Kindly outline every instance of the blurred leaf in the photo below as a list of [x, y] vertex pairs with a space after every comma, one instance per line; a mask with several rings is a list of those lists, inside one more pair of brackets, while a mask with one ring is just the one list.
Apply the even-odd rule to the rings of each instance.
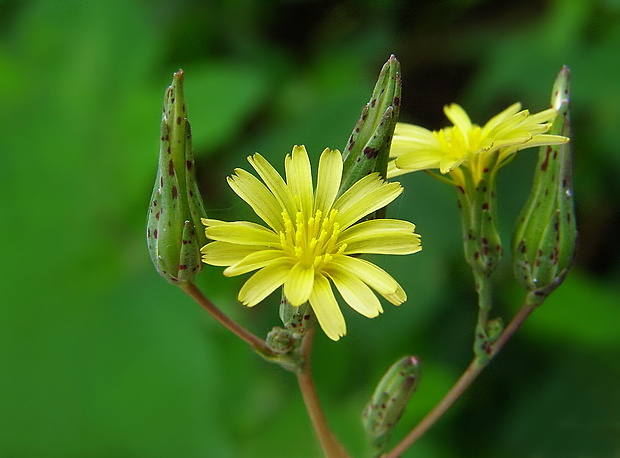
[[525, 325], [524, 330], [530, 336], [547, 341], [562, 342], [573, 345], [584, 346], [595, 349], [616, 348], [620, 343], [620, 308], [617, 289], [586, 275], [579, 271], [572, 271], [565, 282], [552, 294], [542, 306], [535, 311]]
[[212, 61], [195, 66], [189, 66], [185, 69], [189, 117], [192, 127], [194, 149], [200, 151], [208, 150], [212, 151], [235, 135], [240, 135], [243, 124], [264, 99], [267, 93], [267, 76], [254, 66], [238, 65], [225, 62]]

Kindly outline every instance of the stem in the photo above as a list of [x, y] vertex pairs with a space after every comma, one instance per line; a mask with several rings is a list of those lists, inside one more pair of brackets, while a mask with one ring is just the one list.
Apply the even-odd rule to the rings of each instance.
[[524, 302], [519, 310], [506, 328], [494, 343], [490, 347], [488, 360], [482, 362], [475, 358], [454, 385], [439, 403], [412, 429], [408, 435], [387, 454], [383, 455], [383, 458], [397, 458], [402, 454], [412, 445], [440, 418], [444, 415], [447, 411], [475, 380], [490, 361], [503, 347], [516, 331], [523, 323], [539, 303], [532, 293], [528, 293]]
[[325, 456], [329, 458], [347, 458], [348, 454], [328, 426], [325, 416], [321, 408], [320, 403], [312, 377], [311, 371], [310, 359], [315, 329], [308, 331], [301, 344], [301, 354], [304, 359], [304, 363], [300, 372], [296, 373], [299, 386], [306, 408], [316, 434]]
[[274, 355], [267, 347], [264, 341], [234, 321], [225, 314], [207, 298], [197, 286], [191, 282], [178, 286], [214, 318], [234, 334], [247, 343], [257, 352], [264, 355]]
[[473, 347], [475, 356], [481, 360], [490, 358], [491, 346], [488, 336], [487, 323], [488, 325], [488, 317], [492, 304], [491, 282], [489, 277], [486, 273], [481, 272], [474, 268], [473, 273], [475, 282], [476, 290], [478, 294], [478, 315], [475, 333], [474, 345]]

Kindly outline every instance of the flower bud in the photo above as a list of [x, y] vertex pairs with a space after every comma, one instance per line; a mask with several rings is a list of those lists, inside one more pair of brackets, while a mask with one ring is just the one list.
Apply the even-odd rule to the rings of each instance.
[[172, 85], [165, 92], [161, 129], [158, 170], [149, 208], [147, 224], [147, 244], [151, 258], [158, 272], [171, 283], [176, 284], [191, 281], [202, 267], [200, 249], [206, 242], [206, 237], [202, 229], [201, 220], [206, 214], [195, 176], [195, 165], [191, 143], [191, 130], [187, 117], [183, 89], [183, 71], [174, 74]]
[[363, 425], [375, 448], [380, 454], [387, 443], [390, 432], [400, 418], [410, 398], [417, 388], [420, 379], [421, 367], [418, 357], [408, 356], [401, 359], [392, 365], [381, 379], [370, 400], [363, 411], [362, 418]]
[[385, 179], [391, 141], [399, 114], [401, 95], [401, 86], [400, 65], [397, 59], [392, 55], [382, 69], [370, 99], [363, 109], [361, 115], [350, 136], [343, 153], [344, 162], [343, 169], [343, 178], [340, 189], [340, 194], [347, 190], [355, 182], [372, 172], [378, 171]]
[[307, 302], [299, 306], [294, 306], [290, 304], [286, 297], [282, 293], [282, 298], [280, 304], [279, 314], [286, 330], [290, 332], [291, 336], [295, 339], [301, 339], [305, 334], [305, 333], [314, 328], [316, 320], [314, 313], [309, 303]]
[[298, 339], [295, 339], [290, 331], [277, 327], [273, 327], [271, 331], [267, 334], [266, 343], [267, 347], [274, 353], [280, 355], [289, 353], [295, 346]]
[[492, 169], [491, 171], [484, 173], [477, 183], [467, 180], [468, 185], [463, 188], [457, 188], [462, 230], [464, 253], [465, 258], [473, 270], [486, 276], [490, 276], [499, 263], [502, 257], [502, 242], [496, 224], [497, 218], [496, 173], [497, 169]]
[[[513, 242], [514, 271], [518, 280], [526, 290], [534, 292], [538, 297], [544, 298], [549, 294], [562, 282], [570, 267], [574, 256], [577, 236], [572, 184], [572, 147], [570, 143], [541, 147], [535, 171], [533, 184], [528, 200], [521, 213]], [[558, 112], [550, 130], [551, 134], [570, 136], [569, 101], [569, 69], [563, 66], [556, 79], [552, 93], [551, 104]]]

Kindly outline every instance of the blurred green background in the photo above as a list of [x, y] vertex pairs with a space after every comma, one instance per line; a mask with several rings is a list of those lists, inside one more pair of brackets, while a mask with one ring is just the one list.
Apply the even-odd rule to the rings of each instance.
[[[201, 184], [211, 217], [230, 220], [251, 217], [245, 205], [227, 188], [224, 178], [235, 167], [248, 167], [245, 157], [258, 150], [280, 168], [293, 144], [306, 144], [315, 161], [323, 147], [343, 148], [382, 65], [393, 52], [401, 62], [404, 87], [401, 119], [435, 129], [446, 125], [441, 106], [456, 100], [480, 123], [515, 101], [536, 112], [547, 107], [553, 78], [564, 63], [572, 70], [576, 202], [581, 243], [575, 266], [565, 283], [531, 319], [456, 406], [405, 457], [620, 457], [620, 243], [617, 233], [620, 222], [620, 88], [620, 0], [416, 0], [406, 1], [98, 0], [0, 0], [0, 161], [2, 260], [0, 316], [0, 457], [313, 457], [320, 456], [292, 375], [262, 361], [153, 270], [144, 244], [145, 216], [155, 172], [162, 98], [173, 72], [183, 67]], [[413, 256], [376, 260], [403, 283], [410, 301], [371, 321], [345, 309], [349, 334], [337, 344], [319, 334], [314, 359], [316, 382], [330, 422], [354, 457], [366, 456], [359, 415], [382, 371], [404, 354], [418, 354], [424, 363], [423, 381], [394, 435], [397, 440], [435, 404], [469, 362], [475, 310], [471, 276], [463, 260], [454, 191], [423, 174], [404, 176], [405, 195], [390, 207], [390, 215], [414, 221], [423, 237], [424, 251]], [[276, 300], [248, 311], [233, 300], [243, 278], [225, 279], [218, 268], [206, 268], [198, 282], [221, 308], [261, 336], [278, 322]], [[526, 150], [500, 174], [500, 214], [505, 245], [509, 246], [511, 228], [528, 191], [536, 151]], [[507, 259], [495, 277], [498, 314], [508, 319], [522, 300]]]

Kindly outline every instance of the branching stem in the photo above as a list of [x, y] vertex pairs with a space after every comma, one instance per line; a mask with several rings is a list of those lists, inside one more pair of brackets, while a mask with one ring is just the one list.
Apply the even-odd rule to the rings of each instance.
[[468, 367], [446, 395], [410, 432], [407, 436], [388, 453], [382, 456], [384, 458], [397, 458], [402, 454], [412, 445], [440, 418], [444, 415], [447, 411], [475, 380], [482, 371], [491, 360], [503, 347], [541, 301], [532, 293], [528, 293], [524, 302], [517, 313], [495, 342], [491, 345], [490, 350], [489, 358], [483, 363], [475, 357]]

